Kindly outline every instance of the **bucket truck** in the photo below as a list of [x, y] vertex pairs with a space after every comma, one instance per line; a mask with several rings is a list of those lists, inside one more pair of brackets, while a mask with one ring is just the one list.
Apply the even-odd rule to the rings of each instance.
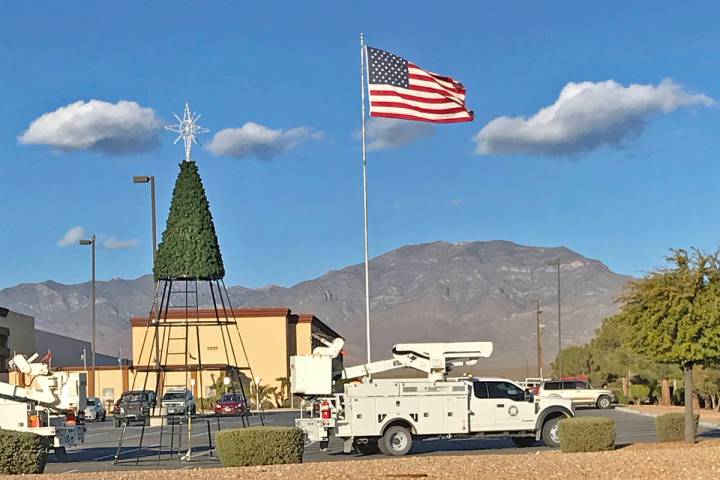
[[21, 354], [17, 354], [9, 362], [9, 366], [17, 375], [19, 386], [11, 383], [0, 382], [0, 429], [35, 433], [45, 439], [48, 448], [52, 449], [59, 460], [64, 461], [66, 457], [66, 447], [71, 447], [84, 442], [85, 428], [82, 419], [82, 413], [86, 405], [86, 374], [75, 372], [50, 372], [48, 365], [37, 360], [37, 353], [27, 358]]
[[[541, 440], [551, 447], [559, 446], [557, 421], [574, 415], [573, 402], [561, 399], [537, 397], [511, 380], [502, 378], [448, 377], [452, 369], [474, 365], [479, 359], [489, 357], [494, 349], [491, 342], [421, 343], [396, 344], [390, 359], [344, 368], [337, 361], [344, 343], [343, 339], [337, 338], [332, 341], [323, 340], [324, 346], [315, 348], [311, 354], [290, 357], [292, 393], [319, 403], [319, 418], [299, 418], [294, 423], [305, 432], [308, 443], [319, 442], [322, 449], [326, 449], [331, 434], [344, 440], [344, 453], [350, 453], [353, 448], [361, 454], [382, 453], [396, 457], [408, 453], [414, 440], [435, 437], [510, 437], [519, 446], [530, 446]], [[376, 378], [372, 376], [398, 369], [409, 369], [422, 373], [424, 378]], [[337, 391], [341, 383], [343, 392]]]

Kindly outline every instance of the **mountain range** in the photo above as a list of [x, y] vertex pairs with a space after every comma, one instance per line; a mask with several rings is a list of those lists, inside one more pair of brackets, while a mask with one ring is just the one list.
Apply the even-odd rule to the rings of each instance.
[[[548, 248], [523, 246], [507, 241], [483, 241], [454, 243], [437, 242], [402, 247], [372, 259], [370, 263], [372, 359], [387, 358], [393, 344], [400, 342], [427, 342], [489, 340], [495, 343], [495, 351], [488, 365], [519, 368], [536, 364], [536, 333], [535, 300], [541, 301], [545, 362], [549, 363], [557, 352], [557, 268], [549, 263], [559, 258], [561, 263], [561, 302], [563, 345], [578, 344], [589, 340], [603, 319], [617, 311], [616, 299], [625, 284], [633, 278], [612, 272], [600, 261], [587, 258], [564, 247]], [[254, 289], [237, 286], [228, 288], [234, 307], [276, 306], [288, 307], [297, 313], [313, 313], [345, 337], [347, 361], [352, 364], [365, 359], [365, 309], [363, 264], [358, 264], [329, 272], [318, 278], [302, 282], [290, 287], [272, 286]], [[68, 285], [47, 281], [34, 284], [22, 284], [0, 291], [0, 305], [35, 317], [38, 328], [55, 333], [86, 339], [90, 337], [90, 283]], [[146, 315], [152, 303], [153, 281], [149, 274], [133, 280], [114, 279], [96, 283], [98, 351], [113, 354], [130, 351], [129, 317]], [[200, 302], [207, 304], [210, 299], [205, 295]]]

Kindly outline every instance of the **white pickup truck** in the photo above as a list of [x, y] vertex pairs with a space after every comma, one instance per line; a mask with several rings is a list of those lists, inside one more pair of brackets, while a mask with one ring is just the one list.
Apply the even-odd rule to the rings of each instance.
[[[510, 437], [518, 446], [529, 446], [542, 439], [548, 446], [559, 446], [557, 421], [574, 415], [572, 401], [537, 397], [510, 380], [501, 378], [447, 377], [452, 367], [472, 365], [480, 358], [489, 357], [492, 351], [492, 342], [474, 342], [410, 344], [395, 345], [392, 359], [332, 371], [332, 360], [342, 348], [342, 339], [337, 339], [325, 347], [316, 348], [312, 355], [291, 357], [291, 387], [294, 393], [315, 398], [320, 402], [320, 418], [303, 418], [296, 420], [296, 426], [305, 430], [309, 442], [318, 442], [325, 448], [331, 434], [344, 440], [344, 451], [348, 453], [354, 448], [361, 454], [380, 452], [398, 457], [409, 452], [415, 439], [443, 436], [488, 437]], [[399, 368], [411, 368], [425, 373], [427, 378], [373, 379], [371, 375]], [[350, 380], [363, 378], [361, 382], [345, 383], [342, 393], [331, 394], [333, 377]]]

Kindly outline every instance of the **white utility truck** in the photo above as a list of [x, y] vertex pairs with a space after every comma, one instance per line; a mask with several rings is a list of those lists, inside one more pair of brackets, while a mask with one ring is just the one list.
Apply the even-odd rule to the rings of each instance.
[[86, 405], [86, 374], [74, 372], [50, 372], [47, 364], [35, 361], [39, 355], [35, 354], [28, 358], [18, 353], [9, 362], [10, 368], [15, 370], [24, 387], [0, 381], [0, 429], [30, 432], [43, 436], [49, 449], [53, 449], [56, 456], [61, 462], [66, 459], [66, 447], [71, 447], [84, 442], [86, 428], [82, 421], [82, 413]]
[[[291, 388], [294, 394], [319, 402], [319, 417], [295, 419], [296, 426], [304, 430], [309, 443], [320, 442], [321, 448], [326, 448], [331, 434], [344, 440], [344, 451], [349, 454], [353, 447], [361, 454], [382, 453], [395, 456], [404, 455], [410, 451], [414, 439], [438, 437], [510, 437], [519, 446], [530, 446], [541, 439], [549, 446], [557, 447], [559, 443], [557, 421], [575, 415], [571, 400], [537, 397], [512, 381], [503, 378], [447, 377], [454, 368], [473, 365], [479, 359], [491, 356], [493, 346], [491, 342], [428, 343], [398, 344], [393, 347], [393, 358], [342, 369], [336, 360], [345, 342], [339, 337], [331, 342], [323, 341], [326, 346], [314, 348], [312, 355], [291, 356]], [[423, 373], [426, 378], [380, 379], [371, 376], [401, 368], [409, 368]], [[337, 380], [345, 380], [342, 393], [333, 392]]]

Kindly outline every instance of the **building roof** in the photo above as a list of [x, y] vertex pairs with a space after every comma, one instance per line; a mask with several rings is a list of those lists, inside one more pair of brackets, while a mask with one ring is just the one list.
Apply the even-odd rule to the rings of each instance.
[[292, 323], [309, 323], [315, 325], [325, 334], [334, 338], [341, 338], [342, 336], [313, 314], [300, 313], [298, 314], [291, 314], [289, 320]]
[[[242, 308], [233, 308], [232, 311], [228, 308], [224, 311], [220, 306], [217, 310], [205, 307], [197, 310], [190, 308], [187, 313], [189, 318], [197, 318], [214, 319], [218, 316], [222, 319], [226, 318], [227, 311], [227, 318], [236, 318], [273, 317], [288, 317], [291, 312], [289, 308], [285, 307], [264, 307]], [[170, 308], [167, 313], [167, 319], [182, 319], [186, 318], [186, 312], [185, 308], [178, 308], [176, 309]], [[146, 326], [148, 321], [148, 316], [141, 317], [131, 317], [130, 322], [131, 326], [135, 327], [140, 326]], [[154, 318], [153, 313], [149, 317]]]

